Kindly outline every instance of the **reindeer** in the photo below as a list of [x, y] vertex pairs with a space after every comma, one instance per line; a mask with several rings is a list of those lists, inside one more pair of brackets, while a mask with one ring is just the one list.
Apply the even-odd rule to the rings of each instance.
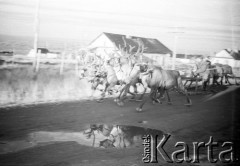
[[237, 77], [233, 74], [232, 67], [228, 65], [224, 64], [215, 63], [214, 65], [217, 69], [218, 67], [218, 77], [222, 78], [221, 79], [220, 82], [221, 86], [223, 83], [223, 79], [225, 76], [225, 83], [228, 83], [230, 86], [231, 84], [228, 78], [229, 75], [233, 77], [232, 78], [235, 80], [235, 84], [238, 85], [236, 78]]
[[[235, 80], [235, 84], [238, 85], [236, 78], [232, 71], [232, 67], [228, 65], [218, 64], [220, 63], [216, 63], [214, 64], [209, 65], [209, 68], [207, 68], [209, 75], [208, 86], [210, 83], [210, 79], [212, 79], [212, 85], [222, 85], [223, 83], [223, 78], [225, 78], [225, 83], [228, 83], [230, 86], [231, 84], [228, 79], [228, 77], [229, 75], [233, 77]], [[186, 81], [184, 85], [185, 86], [189, 80], [190, 82], [190, 83], [188, 87], [190, 87], [193, 81], [196, 81], [196, 89], [195, 89], [197, 92], [198, 81], [201, 81], [201, 78], [199, 78], [193, 74], [193, 71], [190, 76], [193, 79], [186, 80]], [[221, 79], [219, 84], [218, 80], [219, 78]]]
[[[124, 51], [121, 49], [122, 54], [128, 59], [128, 65], [126, 65], [130, 70], [127, 71], [129, 72], [126, 72], [126, 76], [125, 81], [126, 85], [125, 85], [120, 92], [119, 96], [114, 100], [119, 106], [123, 106], [124, 105], [123, 100], [126, 99], [126, 96], [129, 91], [131, 85], [135, 87], [135, 93], [136, 91], [136, 85], [137, 83], [141, 83], [142, 84], [140, 77], [140, 65], [133, 62], [136, 61], [136, 57], [142, 55], [145, 50], [147, 49], [144, 45], [142, 41], [139, 39], [135, 39], [138, 45], [138, 49], [137, 49], [136, 53], [134, 53], [131, 51], [133, 47], [130, 45], [129, 44], [130, 50], [129, 52]], [[146, 90], [144, 88], [144, 91], [140, 98], [136, 100], [140, 101], [143, 96]], [[125, 48], [127, 47], [126, 42], [123, 37], [125, 45], [124, 49]]]
[[[92, 89], [95, 90], [98, 85], [105, 80], [105, 88], [101, 96], [102, 96], [99, 101], [102, 101], [105, 96], [105, 93], [110, 91], [115, 85], [119, 85], [128, 84], [129, 88], [128, 89], [124, 89], [125, 91], [133, 96], [132, 99], [136, 98], [135, 97], [135, 94], [130, 92], [130, 86], [134, 86], [134, 92], [137, 92], [137, 88], [136, 84], [139, 83], [139, 78], [134, 76], [139, 74], [135, 73], [139, 71], [135, 69], [134, 61], [135, 57], [135, 56], [139, 54], [140, 52], [144, 50], [144, 49], [140, 44], [138, 41], [139, 45], [138, 49], [135, 54], [132, 52], [135, 47], [130, 45], [128, 50], [127, 43], [124, 37], [123, 36], [124, 48], [122, 48], [119, 44], [119, 49], [122, 55], [123, 55], [120, 59], [120, 67], [119, 71], [115, 71], [113, 64], [111, 64], [111, 59], [107, 61], [104, 65], [106, 71], [105, 78], [104, 80], [101, 75], [93, 81]], [[121, 95], [122, 93], [122, 89], [120, 94]], [[108, 54], [106, 51], [105, 52]]]
[[[146, 74], [142, 79], [147, 85], [151, 90], [149, 97], [150, 99], [155, 100], [154, 95], [157, 91], [166, 92], [168, 100], [168, 103], [171, 104], [171, 100], [169, 95], [168, 92], [169, 89], [175, 88], [177, 89], [184, 94], [185, 94], [187, 102], [188, 103], [184, 105], [190, 106], [192, 103], [188, 95], [188, 93], [186, 89], [184, 87], [182, 83], [182, 80], [179, 72], [174, 70], [164, 70], [159, 67], [155, 67]], [[139, 112], [143, 111], [142, 110], [143, 105], [147, 102], [148, 99], [145, 99], [136, 110]]]
[[92, 85], [91, 87], [93, 91], [92, 94], [92, 96], [94, 92], [99, 84], [104, 84], [105, 86], [105, 87], [101, 95], [101, 98], [97, 101], [102, 102], [105, 96], [106, 92], [111, 93], [112, 88], [116, 85], [121, 85], [122, 83], [118, 78], [114, 69], [111, 63], [111, 60], [109, 60], [104, 63], [104, 67], [105, 71], [104, 72], [100, 72], [97, 74], [96, 75], [92, 81]]
[[[225, 83], [228, 83], [230, 86], [231, 84], [228, 79], [228, 77], [229, 75], [233, 77], [235, 80], [235, 84], [238, 85], [237, 80], [236, 82], [236, 78], [232, 71], [232, 67], [231, 66], [217, 63], [216, 63], [212, 65], [210, 65], [210, 67], [206, 70], [209, 70], [209, 78], [212, 78], [212, 85], [223, 85], [223, 78], [225, 78]], [[220, 78], [221, 79], [220, 82], [220, 84], [217, 80]], [[208, 83], [210, 84], [210, 79]]]

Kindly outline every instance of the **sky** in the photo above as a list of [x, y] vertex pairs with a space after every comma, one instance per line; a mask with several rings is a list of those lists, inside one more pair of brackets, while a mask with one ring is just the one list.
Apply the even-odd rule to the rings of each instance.
[[[106, 32], [151, 38], [156, 38], [172, 50], [176, 44], [177, 53], [187, 53], [212, 54], [226, 48], [240, 49], [240, 0], [139, 0], [40, 0], [39, 11], [39, 40], [47, 38], [56, 39], [75, 40], [80, 41], [86, 45], [96, 38], [101, 32]], [[1, 23], [0, 34], [4, 35], [19, 36], [25, 36], [34, 37], [34, 21], [36, 10], [37, 0], [0, 0], [0, 19]]]

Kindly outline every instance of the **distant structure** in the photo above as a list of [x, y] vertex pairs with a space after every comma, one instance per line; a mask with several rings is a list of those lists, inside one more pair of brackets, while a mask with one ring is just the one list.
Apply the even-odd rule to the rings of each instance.
[[225, 49], [223, 50], [222, 50], [216, 54], [212, 61], [214, 63], [228, 64], [229, 65], [233, 67], [240, 67], [240, 50], [233, 50]]
[[130, 47], [130, 46], [135, 48], [131, 51], [133, 52], [137, 52], [138, 46], [138, 42], [136, 41], [141, 41], [145, 48], [146, 48], [144, 52], [143, 53], [143, 59], [148, 62], [154, 64], [164, 65], [164, 62], [169, 58], [172, 53], [173, 52], [169, 49], [158, 40], [156, 39], [146, 38], [133, 36], [117, 34], [103, 32], [89, 44], [88, 48], [95, 48], [95, 53], [102, 56], [106, 58], [109, 58], [109, 54], [115, 57], [119, 56], [123, 56], [121, 54], [120, 48], [124, 48], [124, 41], [125, 41], [128, 48]]
[[[43, 58], [58, 58], [60, 54], [59, 52], [52, 52], [50, 51], [46, 48], [37, 48], [37, 52], [40, 52], [40, 57]], [[29, 57], [35, 57], [36, 55], [34, 51], [35, 51], [33, 48], [32, 51], [31, 49], [27, 55]]]
[[176, 54], [176, 58], [183, 59], [194, 59], [204, 57], [203, 55], [193, 54]]

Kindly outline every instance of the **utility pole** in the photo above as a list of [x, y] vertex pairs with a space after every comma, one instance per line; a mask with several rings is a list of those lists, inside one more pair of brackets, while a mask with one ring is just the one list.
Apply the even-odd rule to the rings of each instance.
[[176, 56], [177, 52], [176, 54], [177, 46], [178, 37], [176, 34], [174, 37], [174, 43], [173, 56], [172, 66], [172, 70], [175, 70], [175, 66]]
[[35, 13], [34, 26], [34, 45], [33, 43], [35, 58], [33, 64], [34, 68], [35, 68], [37, 64], [37, 60], [38, 52], [37, 54], [38, 41], [39, 25], [39, 12], [40, 0], [36, 0], [36, 9]]
[[233, 10], [232, 12], [233, 8], [233, 5], [231, 0], [230, 5], [230, 15], [231, 19], [230, 17], [231, 23], [231, 46], [232, 48], [230, 49], [234, 50], [235, 45], [234, 36], [233, 21], [234, 23], [233, 16]]

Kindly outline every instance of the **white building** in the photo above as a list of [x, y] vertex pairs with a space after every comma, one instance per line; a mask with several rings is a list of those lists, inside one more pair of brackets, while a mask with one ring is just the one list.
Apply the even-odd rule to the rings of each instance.
[[217, 53], [213, 59], [212, 58], [212, 63], [216, 63], [227, 64], [235, 68], [238, 67], [240, 67], [240, 52], [238, 51], [234, 51], [225, 49]]
[[143, 59], [144, 59], [149, 62], [155, 64], [164, 65], [164, 63], [171, 54], [173, 52], [165, 46], [159, 41], [156, 39], [138, 37], [132, 36], [128, 36], [119, 34], [105, 33], [105, 32], [101, 34], [89, 44], [88, 48], [96, 48], [96, 52], [94, 52], [98, 55], [100, 55], [104, 58], [109, 58], [109, 56], [121, 56], [121, 53], [120, 48], [124, 48], [124, 41], [125, 39], [128, 48], [129, 50], [129, 45], [134, 46], [133, 52], [136, 52], [138, 48], [138, 44], [136, 40], [140, 40], [144, 45], [146, 49], [143, 53]]

